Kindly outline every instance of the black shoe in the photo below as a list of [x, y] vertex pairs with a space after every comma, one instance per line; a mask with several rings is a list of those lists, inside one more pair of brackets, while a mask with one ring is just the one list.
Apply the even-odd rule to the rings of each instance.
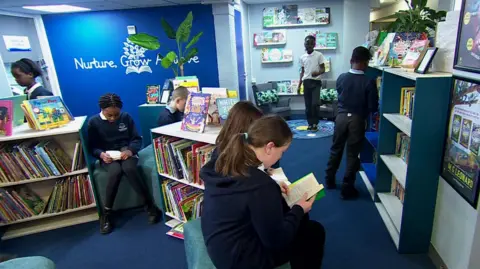
[[336, 185], [335, 179], [326, 179], [326, 188], [329, 189], [336, 189], [337, 186]]
[[103, 214], [100, 218], [100, 226], [101, 234], [107, 234], [111, 233], [113, 229], [113, 225], [111, 221], [111, 210], [105, 210]]
[[307, 131], [311, 131], [313, 127], [312, 125], [308, 125]]
[[154, 205], [149, 205], [145, 207], [148, 214], [148, 223], [151, 224], [156, 224], [160, 219], [161, 215], [161, 211]]
[[312, 128], [311, 129], [312, 132], [317, 132], [318, 131], [318, 127], [317, 124], [313, 124]]
[[344, 183], [342, 186], [341, 194], [341, 198], [345, 200], [351, 200], [355, 199], [359, 197], [359, 193], [357, 189], [352, 185], [347, 183]]

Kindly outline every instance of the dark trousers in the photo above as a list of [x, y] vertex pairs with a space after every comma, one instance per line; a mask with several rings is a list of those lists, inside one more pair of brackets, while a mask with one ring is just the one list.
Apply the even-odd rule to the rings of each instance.
[[287, 251], [273, 255], [275, 267], [277, 267], [289, 262], [292, 269], [320, 269], [322, 264], [324, 252], [325, 238], [326, 238], [324, 225], [309, 219], [302, 221], [297, 234], [292, 245]]
[[304, 98], [305, 102], [306, 114], [307, 121], [309, 125], [318, 124], [319, 120], [318, 109], [318, 102], [320, 98], [321, 82], [320, 80], [307, 79], [303, 81], [304, 89]]
[[148, 193], [148, 191], [141, 178], [138, 174], [137, 168], [138, 158], [131, 157], [126, 160], [122, 161], [115, 161], [109, 164], [104, 163], [102, 162], [103, 167], [107, 170], [108, 174], [108, 181], [106, 191], [106, 195], [105, 208], [112, 209], [114, 202], [115, 198], [117, 194], [121, 179], [124, 173], [130, 184], [133, 188], [144, 200], [144, 204], [151, 205], [151, 199]]
[[364, 117], [348, 113], [341, 113], [336, 116], [333, 142], [330, 152], [330, 157], [327, 166], [326, 175], [326, 179], [330, 181], [334, 181], [338, 169], [341, 162], [345, 146], [347, 143], [347, 165], [346, 172], [344, 176], [344, 183], [353, 184], [355, 181], [356, 173], [360, 167], [360, 161], [358, 157], [364, 141], [366, 123]]

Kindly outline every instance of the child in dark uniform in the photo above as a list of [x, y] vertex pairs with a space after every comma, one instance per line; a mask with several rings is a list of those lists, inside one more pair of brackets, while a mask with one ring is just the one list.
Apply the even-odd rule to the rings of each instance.
[[29, 59], [24, 58], [12, 64], [11, 68], [11, 72], [15, 79], [18, 84], [23, 87], [26, 87], [25, 92], [29, 100], [44, 96], [53, 96], [53, 94], [42, 86], [41, 84], [36, 82], [35, 79], [40, 76], [41, 76], [42, 72], [40, 68], [33, 61]]
[[[108, 171], [108, 182], [106, 192], [106, 200], [104, 206], [104, 210], [101, 220], [101, 233], [106, 234], [111, 232], [113, 228], [111, 217], [111, 213], [114, 202], [123, 173], [133, 188], [139, 195], [143, 197], [149, 217], [149, 223], [153, 224], [157, 222], [159, 217], [159, 211], [152, 201], [147, 189], [137, 171], [137, 167], [138, 159], [136, 155], [141, 148], [142, 140], [136, 129], [132, 118], [127, 112], [120, 112], [123, 104], [119, 96], [115, 94], [109, 93], [102, 96], [99, 101], [101, 112], [97, 115], [92, 117], [88, 123], [88, 135], [89, 145], [94, 156], [99, 159], [101, 164]], [[120, 160], [115, 160], [105, 151], [114, 151], [121, 151]]]
[[177, 122], [182, 121], [183, 117], [183, 111], [185, 110], [186, 102], [189, 92], [186, 87], [180, 86], [175, 89], [172, 94], [172, 97], [170, 102], [160, 114], [158, 120], [157, 119], [158, 126], [162, 126], [170, 124]]

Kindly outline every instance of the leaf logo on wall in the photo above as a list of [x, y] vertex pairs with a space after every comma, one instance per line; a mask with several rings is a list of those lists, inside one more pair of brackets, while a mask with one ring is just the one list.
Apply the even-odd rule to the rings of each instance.
[[125, 43], [123, 48], [124, 52], [121, 58], [121, 63], [126, 69], [126, 74], [135, 73], [139, 74], [143, 72], [147, 72], [152, 73], [152, 70], [149, 64], [151, 61], [150, 59], [146, 59], [145, 56], [146, 49], [137, 45], [136, 45], [127, 39]]

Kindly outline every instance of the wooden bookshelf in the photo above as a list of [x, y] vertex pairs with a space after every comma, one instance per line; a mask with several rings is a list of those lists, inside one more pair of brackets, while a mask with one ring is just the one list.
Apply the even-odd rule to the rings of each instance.
[[[67, 177], [89, 173], [90, 184], [93, 194], [93, 202], [89, 205], [83, 206], [54, 213], [45, 213], [5, 223], [0, 223], [0, 227], [5, 227], [4, 232], [1, 238], [5, 240], [47, 231], [51, 230], [98, 220], [99, 218], [96, 201], [97, 199], [95, 188], [91, 180], [91, 174], [88, 165], [88, 160], [85, 161], [87, 167], [58, 176], [26, 179], [13, 182], [6, 182], [0, 183], [0, 188], [7, 189], [28, 184], [28, 188], [37, 194], [42, 200], [46, 202], [51, 194], [57, 180]], [[86, 141], [83, 134], [86, 130], [86, 117], [77, 117], [70, 123], [62, 127], [41, 131], [37, 131], [29, 128], [26, 123], [13, 129], [13, 135], [8, 137], [0, 137], [0, 143], [5, 142], [22, 142], [22, 140], [53, 140], [73, 159], [75, 148], [75, 144], [80, 141], [83, 146], [78, 149], [83, 151], [83, 158], [88, 159], [86, 155]]]
[[[399, 253], [428, 253], [432, 231], [439, 176], [441, 168], [449, 110], [450, 95], [452, 90], [452, 74], [437, 72], [423, 75], [404, 71], [400, 69], [385, 67], [369, 68], [366, 74], [374, 78], [382, 76], [380, 111], [380, 121], [378, 133], [367, 132], [365, 147], [374, 148], [369, 152], [364, 150], [361, 154], [362, 169], [360, 175], [370, 192], [381, 217]], [[401, 87], [415, 87], [414, 110], [411, 119], [400, 114]], [[397, 138], [399, 132], [403, 133], [410, 138], [408, 164], [395, 154]], [[396, 178], [400, 186], [404, 188], [403, 203], [392, 191], [392, 175]], [[374, 185], [370, 179], [374, 177]], [[371, 161], [376, 158], [376, 164]]]

